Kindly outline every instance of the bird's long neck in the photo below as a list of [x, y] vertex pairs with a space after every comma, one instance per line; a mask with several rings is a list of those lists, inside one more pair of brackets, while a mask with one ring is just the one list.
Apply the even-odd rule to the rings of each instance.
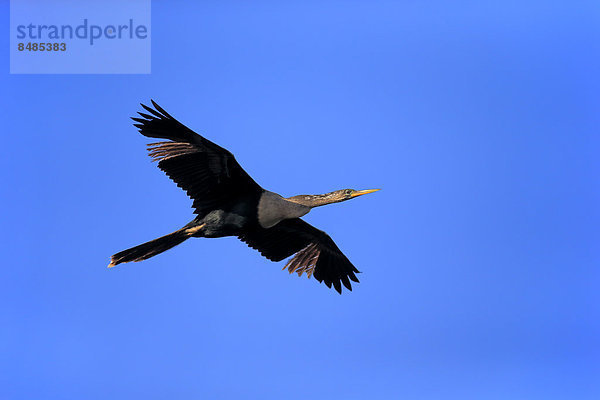
[[321, 194], [317, 195], [299, 195], [287, 198], [286, 200], [312, 208], [329, 204], [339, 201], [334, 195], [333, 191], [332, 193]]

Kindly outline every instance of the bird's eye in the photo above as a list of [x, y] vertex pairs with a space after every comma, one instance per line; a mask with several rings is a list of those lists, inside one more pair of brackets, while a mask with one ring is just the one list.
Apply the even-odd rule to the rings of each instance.
[[349, 195], [352, 194], [353, 191], [350, 189], [346, 189], [344, 192], [345, 195]]

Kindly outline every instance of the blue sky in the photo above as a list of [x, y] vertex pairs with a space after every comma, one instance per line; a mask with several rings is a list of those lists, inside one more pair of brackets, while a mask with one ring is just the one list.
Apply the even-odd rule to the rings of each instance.
[[[8, 38], [3, 39], [4, 73], [0, 74], [3, 154], [0, 158], [3, 275], [0, 293], [0, 396], [4, 399], [105, 398], [390, 399], [597, 399], [600, 395], [600, 319], [598, 140], [600, 6], [591, 2], [285, 2], [202, 2], [152, 2], [152, 73], [148, 75], [9, 75]], [[192, 218], [191, 202], [145, 155], [145, 140], [131, 125], [130, 118], [150, 97], [191, 128], [232, 151], [247, 171], [264, 187], [286, 196], [347, 188], [383, 188], [378, 193], [310, 212], [304, 219], [329, 233], [362, 273], [354, 291], [341, 296], [312, 280], [291, 276], [234, 238], [193, 240], [150, 260], [106, 270], [110, 254], [180, 228]], [[9, 6], [5, 0], [0, 9], [7, 25]]]

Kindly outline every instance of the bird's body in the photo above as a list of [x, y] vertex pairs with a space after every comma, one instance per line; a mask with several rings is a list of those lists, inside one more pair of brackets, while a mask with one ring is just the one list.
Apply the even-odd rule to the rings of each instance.
[[151, 114], [139, 113], [143, 118], [132, 118], [138, 123], [134, 124], [144, 136], [170, 140], [149, 145], [150, 155], [167, 175], [193, 199], [195, 218], [182, 228], [170, 234], [113, 255], [109, 267], [125, 262], [145, 260], [171, 248], [192, 237], [214, 238], [228, 236], [237, 237], [272, 261], [279, 261], [296, 254], [286, 265], [290, 272], [312, 276], [341, 293], [341, 283], [351, 291], [350, 280], [359, 282], [355, 275], [358, 271], [343, 254], [327, 234], [299, 219], [315, 207], [347, 200], [375, 190], [357, 191], [350, 189], [340, 190], [321, 195], [302, 195], [286, 198], [262, 188], [242, 169], [231, 153], [190, 130], [153, 102], [155, 109], [142, 105]]
[[198, 237], [202, 237], [213, 238], [229, 236], [236, 236], [245, 230], [254, 228], [257, 224], [256, 211], [259, 201], [260, 196], [250, 196], [235, 199], [231, 202], [209, 212], [201, 218], [199, 217], [195, 219], [196, 224], [203, 226], [202, 230], [193, 236]]

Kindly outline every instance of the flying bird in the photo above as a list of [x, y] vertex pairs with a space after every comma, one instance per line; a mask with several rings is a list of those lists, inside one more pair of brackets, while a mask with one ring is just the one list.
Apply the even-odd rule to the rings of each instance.
[[343, 284], [348, 290], [352, 290], [350, 281], [359, 282], [355, 274], [359, 272], [341, 251], [328, 234], [312, 226], [300, 218], [316, 207], [345, 201], [380, 189], [362, 190], [344, 189], [317, 195], [301, 195], [285, 198], [276, 193], [264, 189], [251, 178], [238, 163], [230, 152], [189, 129], [151, 100], [153, 108], [140, 104], [148, 113], [138, 112], [141, 118], [132, 117], [140, 133], [147, 137], [167, 140], [146, 145], [153, 161], [158, 161], [158, 167], [192, 198], [195, 218], [185, 226], [169, 234], [115, 254], [111, 258], [109, 268], [122, 263], [142, 261], [168, 250], [192, 237], [214, 238], [228, 236], [235, 236], [270, 260], [278, 262], [294, 255], [283, 268], [300, 276], [304, 273], [329, 287], [333, 287], [341, 294]]

